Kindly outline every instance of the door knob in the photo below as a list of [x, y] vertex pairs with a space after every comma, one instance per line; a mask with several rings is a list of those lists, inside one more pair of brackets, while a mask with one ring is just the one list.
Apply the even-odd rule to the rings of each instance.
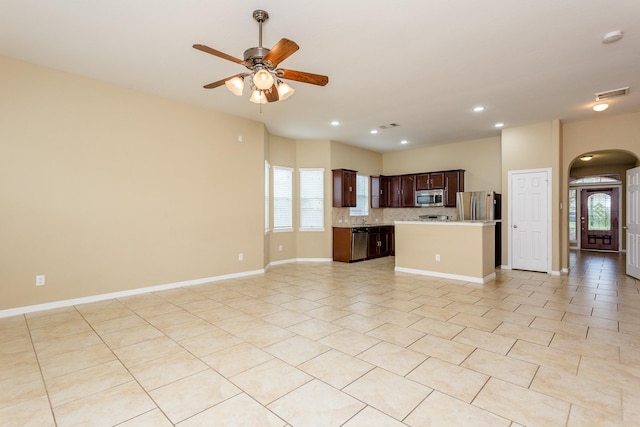
[[519, 228], [518, 227], [517, 225], [513, 225], [514, 230], [515, 228]]

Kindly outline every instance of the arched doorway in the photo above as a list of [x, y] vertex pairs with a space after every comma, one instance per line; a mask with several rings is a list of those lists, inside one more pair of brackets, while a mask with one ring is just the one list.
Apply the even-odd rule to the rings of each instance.
[[584, 153], [576, 158], [571, 164], [569, 172], [569, 193], [568, 198], [569, 222], [568, 226], [570, 248], [576, 249], [614, 251], [625, 251], [625, 236], [623, 227], [626, 222], [625, 174], [627, 170], [632, 168], [637, 164], [638, 160], [635, 155], [623, 150], [604, 150], [595, 152]]

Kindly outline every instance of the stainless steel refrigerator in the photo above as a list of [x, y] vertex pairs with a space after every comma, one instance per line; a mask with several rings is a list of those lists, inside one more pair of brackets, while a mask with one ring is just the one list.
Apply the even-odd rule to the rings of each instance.
[[[458, 212], [458, 219], [462, 221], [476, 221], [501, 220], [501, 194], [491, 191], [477, 191], [475, 192], [458, 192], [456, 196], [456, 204]], [[501, 265], [501, 223], [497, 223], [495, 227], [495, 267]]]

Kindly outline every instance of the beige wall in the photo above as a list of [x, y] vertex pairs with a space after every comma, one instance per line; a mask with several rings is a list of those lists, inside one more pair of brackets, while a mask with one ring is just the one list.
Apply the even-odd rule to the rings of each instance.
[[526, 126], [510, 128], [502, 130], [502, 182], [503, 194], [502, 205], [503, 209], [502, 216], [505, 220], [502, 224], [502, 265], [510, 265], [510, 246], [508, 228], [509, 224], [508, 217], [509, 196], [508, 192], [509, 186], [508, 179], [510, 171], [547, 168], [551, 170], [551, 185], [549, 189], [551, 193], [551, 255], [551, 272], [559, 273], [561, 268], [560, 257], [560, 243], [558, 237], [563, 226], [560, 222], [560, 203], [565, 201], [560, 199], [560, 191], [563, 175], [560, 168], [560, 160], [562, 140], [561, 130], [563, 125], [558, 121], [549, 121]]
[[458, 169], [465, 169], [465, 191], [493, 190], [501, 193], [501, 142], [500, 137], [489, 138], [446, 144], [435, 146], [387, 153], [383, 153], [383, 174], [390, 175]]
[[331, 169], [339, 169], [341, 168], [355, 170], [362, 175], [377, 175], [382, 173], [383, 155], [379, 153], [357, 147], [334, 141], [331, 141], [330, 147], [331, 151]]
[[[562, 182], [561, 191], [563, 195], [568, 195], [569, 188], [568, 183], [568, 172], [573, 162], [582, 155], [592, 152], [606, 150], [622, 150], [635, 155], [637, 159], [640, 158], [640, 113], [634, 113], [616, 116], [607, 116], [592, 120], [568, 123], [563, 125], [562, 170], [567, 172]], [[562, 252], [562, 269], [567, 269], [569, 265], [569, 253], [568, 230], [564, 229], [557, 239], [561, 242]], [[563, 222], [565, 219], [566, 211], [563, 215]]]
[[[272, 168], [276, 166], [285, 167], [293, 169], [293, 195], [298, 194], [298, 183], [296, 165], [296, 142], [292, 139], [271, 135], [269, 139], [270, 145], [269, 160]], [[269, 232], [270, 246], [270, 262], [295, 259], [297, 251], [296, 242], [295, 221], [297, 217], [297, 210], [295, 205], [293, 206], [294, 222], [294, 229], [290, 231]], [[270, 206], [273, 206], [273, 191], [270, 192]], [[270, 218], [271, 230], [273, 230], [273, 216]], [[273, 171], [269, 176], [273, 177]]]
[[[317, 258], [328, 259], [332, 258], [332, 184], [331, 161], [331, 142], [328, 140], [302, 140], [296, 142], [296, 162], [298, 168], [324, 168], [324, 198], [326, 202], [324, 208], [324, 231], [298, 231], [296, 243], [297, 245], [297, 258], [302, 259]], [[297, 205], [297, 211], [299, 211], [299, 203]], [[299, 230], [299, 220], [298, 219], [297, 226]], [[299, 202], [299, 198], [294, 199]]]
[[323, 231], [300, 231], [299, 205], [299, 174], [300, 168], [323, 168], [325, 176], [324, 187], [325, 200], [330, 201], [332, 196], [332, 185], [330, 161], [330, 140], [297, 140], [271, 135], [270, 140], [270, 150], [269, 159], [272, 166], [283, 166], [293, 169], [293, 192], [294, 196], [293, 211], [293, 231], [273, 232], [268, 234], [270, 242], [270, 262], [285, 261], [299, 259], [330, 259], [332, 255], [331, 210], [331, 202], [325, 203], [325, 216], [324, 221], [325, 227]]
[[[0, 309], [10, 308], [262, 269], [264, 265], [264, 172], [265, 128], [261, 123], [218, 113], [6, 58], [0, 58], [0, 258]], [[46, 275], [46, 286], [35, 287], [35, 275]], [[244, 253], [244, 261], [238, 261], [238, 253]]]

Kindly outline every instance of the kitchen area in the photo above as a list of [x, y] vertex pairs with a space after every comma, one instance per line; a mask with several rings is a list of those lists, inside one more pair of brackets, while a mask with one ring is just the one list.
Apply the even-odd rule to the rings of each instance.
[[344, 169], [333, 170], [333, 260], [343, 262], [354, 262], [387, 256], [395, 256], [395, 271], [406, 272], [483, 283], [495, 278], [495, 268], [501, 264], [501, 224], [501, 195], [491, 191], [464, 192], [464, 170], [408, 174], [394, 177], [378, 176], [369, 176], [370, 190], [369, 198], [370, 208], [367, 216], [351, 216], [349, 208], [356, 205], [356, 171]]

